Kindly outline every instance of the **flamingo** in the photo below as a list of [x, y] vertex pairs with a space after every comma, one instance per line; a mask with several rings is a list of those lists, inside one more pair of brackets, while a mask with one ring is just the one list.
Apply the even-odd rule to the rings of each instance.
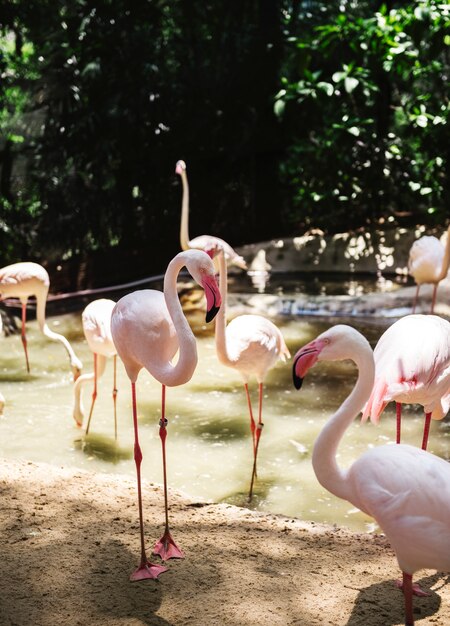
[[431, 236], [424, 236], [414, 242], [409, 252], [408, 271], [413, 277], [417, 285], [413, 306], [413, 314], [415, 310], [421, 285], [425, 283], [429, 283], [433, 284], [433, 292], [431, 308], [431, 313], [433, 313], [436, 300], [437, 290], [440, 281], [446, 277], [449, 269], [450, 261], [450, 225], [447, 231], [445, 247], [438, 238]]
[[[169, 532], [165, 445], [167, 421], [165, 417], [165, 396], [166, 386], [176, 386], [184, 384], [190, 380], [196, 368], [198, 357], [195, 337], [184, 315], [177, 294], [177, 277], [181, 269], [185, 266], [194, 279], [205, 290], [207, 310], [206, 321], [212, 321], [222, 303], [215, 277], [213, 263], [206, 253], [196, 250], [189, 250], [177, 254], [169, 264], [164, 277], [164, 293], [153, 290], [140, 290], [127, 295], [119, 300], [112, 312], [111, 327], [113, 340], [131, 383], [135, 445], [134, 454], [137, 476], [141, 547], [141, 563], [129, 579], [133, 581], [156, 577], [168, 568], [151, 563], [147, 560], [144, 543], [140, 467], [142, 458], [138, 435], [136, 400], [136, 380], [141, 369], [145, 368], [162, 386], [162, 410], [159, 433], [162, 445], [165, 511], [165, 532], [155, 546], [153, 553], [160, 555], [163, 560], [171, 558], [183, 558], [183, 554], [173, 540]], [[178, 349], [179, 355], [176, 365], [170, 363]]]
[[[222, 299], [222, 306], [216, 320], [215, 335], [216, 350], [219, 361], [224, 365], [239, 371], [243, 379], [250, 417], [250, 426], [253, 443], [253, 467], [248, 500], [252, 499], [253, 486], [256, 475], [256, 467], [258, 448], [263, 426], [262, 417], [263, 383], [268, 371], [274, 366], [278, 359], [284, 361], [291, 356], [281, 332], [274, 323], [260, 315], [239, 315], [226, 326], [227, 273], [227, 269], [223, 250], [219, 250], [217, 256], [219, 263], [220, 281], [219, 286]], [[253, 374], [257, 379], [259, 391], [258, 424], [254, 419], [248, 385], [249, 379]]]
[[377, 423], [384, 408], [391, 401], [396, 401], [397, 427], [396, 441], [400, 444], [402, 403], [417, 403], [425, 407], [425, 424], [422, 444], [422, 448], [426, 450], [431, 419], [440, 420], [447, 414], [450, 406], [450, 323], [439, 316], [415, 314], [403, 317], [390, 326], [379, 339], [374, 351], [374, 356], [376, 367], [375, 382], [372, 392], [363, 412], [363, 422], [370, 416], [372, 422]]
[[94, 406], [97, 396], [97, 381], [104, 374], [107, 357], [113, 357], [114, 369], [113, 387], [114, 419], [114, 425], [115, 439], [117, 439], [117, 415], [116, 408], [117, 390], [116, 386], [117, 372], [117, 352], [111, 334], [111, 319], [112, 311], [116, 303], [112, 300], [102, 298], [93, 301], [86, 306], [82, 313], [82, 326], [89, 347], [93, 354], [94, 360], [94, 372], [81, 375], [74, 383], [74, 403], [73, 416], [78, 426], [82, 426], [84, 415], [81, 397], [82, 385], [91, 380], [95, 381], [86, 429], [86, 436], [89, 432], [90, 424]]
[[74, 380], [81, 374], [82, 364], [66, 337], [50, 330], [46, 322], [45, 316], [46, 302], [50, 283], [49, 276], [45, 268], [35, 262], [19, 262], [0, 269], [0, 300], [12, 297], [20, 298], [22, 310], [22, 324], [21, 333], [28, 374], [30, 370], [26, 334], [26, 309], [28, 298], [34, 295], [36, 299], [36, 315], [40, 330], [49, 339], [61, 342], [68, 353], [73, 374]]
[[190, 240], [188, 231], [189, 209], [189, 189], [186, 168], [186, 163], [182, 160], [178, 160], [176, 164], [176, 173], [181, 177], [183, 190], [180, 231], [180, 242], [182, 250], [197, 249], [208, 251], [208, 250], [215, 249], [219, 246], [224, 250], [227, 262], [245, 270], [247, 267], [246, 263], [242, 256], [238, 255], [234, 249], [225, 241], [217, 237], [209, 235], [201, 235]]
[[351, 393], [325, 425], [315, 442], [312, 458], [313, 469], [320, 484], [333, 494], [349, 502], [375, 519], [386, 535], [394, 550], [403, 576], [401, 586], [404, 592], [406, 626], [414, 626], [412, 594], [425, 595], [418, 585], [412, 585], [412, 574], [421, 569], [450, 570], [450, 464], [442, 459], [421, 449], [404, 444], [379, 446], [366, 452], [347, 469], [340, 468], [336, 461], [336, 452], [340, 441], [349, 425], [361, 410], [371, 394], [375, 372], [375, 363], [371, 347], [365, 338], [353, 328], [345, 325], [338, 325], [329, 329], [297, 351], [293, 363], [293, 381], [296, 388], [300, 389], [305, 373], [318, 361], [352, 359], [358, 367], [358, 379]]

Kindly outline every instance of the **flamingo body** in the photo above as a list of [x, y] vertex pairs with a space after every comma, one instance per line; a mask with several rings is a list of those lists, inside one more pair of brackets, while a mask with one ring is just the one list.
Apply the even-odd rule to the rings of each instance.
[[366, 339], [357, 331], [349, 326], [338, 325], [324, 332], [317, 338], [299, 350], [294, 357], [293, 377], [296, 388], [300, 388], [306, 372], [318, 361], [352, 359], [358, 367], [358, 379], [351, 393], [325, 425], [315, 442], [312, 460], [315, 473], [319, 481], [328, 491], [352, 504], [373, 517], [384, 531], [394, 550], [403, 574], [406, 626], [414, 625], [412, 605], [412, 574], [425, 567], [450, 572], [450, 464], [428, 452], [405, 444], [380, 446], [365, 453], [347, 469], [340, 468], [336, 461], [336, 454], [339, 443], [348, 427], [367, 401], [370, 395], [375, 375], [375, 364], [372, 351]]
[[79, 376], [83, 365], [76, 355], [68, 340], [61, 334], [51, 331], [46, 323], [45, 316], [46, 302], [50, 283], [49, 276], [45, 268], [35, 262], [21, 262], [0, 268], [0, 288], [1, 300], [12, 297], [20, 299], [22, 307], [22, 338], [26, 359], [28, 372], [29, 368], [25, 327], [26, 319], [26, 307], [29, 296], [36, 296], [36, 315], [39, 327], [42, 333], [48, 338], [62, 343], [68, 355], [73, 373], [74, 380]]
[[375, 381], [372, 392], [363, 412], [363, 420], [370, 416], [371, 421], [378, 423], [381, 413], [389, 402], [394, 401], [398, 404], [421, 404], [424, 408], [425, 414], [436, 420], [442, 419], [448, 412], [450, 404], [450, 323], [439, 316], [431, 315], [408, 315], [398, 320], [383, 333], [374, 350], [374, 357], [376, 366]]
[[176, 165], [176, 173], [181, 177], [183, 190], [181, 219], [180, 232], [180, 242], [182, 250], [195, 249], [206, 251], [216, 250], [220, 248], [224, 250], [225, 257], [227, 262], [243, 269], [247, 269], [246, 263], [242, 256], [238, 255], [234, 249], [225, 241], [221, 238], [210, 235], [201, 235], [191, 239], [189, 237], [188, 220], [189, 222], [189, 190], [187, 177], [186, 164], [183, 160], [179, 160]]
[[[82, 313], [82, 326], [87, 343], [94, 356], [94, 372], [81, 375], [74, 383], [74, 403], [73, 416], [78, 426], [82, 426], [84, 415], [84, 410], [81, 397], [81, 390], [83, 385], [90, 381], [94, 381], [94, 389], [89, 417], [89, 425], [97, 393], [97, 381], [104, 373], [107, 358], [116, 358], [117, 352], [111, 335], [111, 319], [112, 311], [116, 303], [112, 300], [102, 298], [93, 301], [86, 306]], [[117, 392], [114, 379], [113, 399], [114, 401], [115, 431], [117, 435], [116, 418], [116, 408], [115, 410]]]
[[431, 313], [433, 313], [436, 298], [438, 283], [447, 276], [450, 263], [450, 226], [447, 231], [447, 237], [445, 247], [438, 238], [431, 236], [424, 236], [413, 243], [410, 250], [408, 262], [408, 270], [410, 274], [415, 280], [417, 287], [413, 308], [414, 313], [421, 284], [429, 283], [434, 285], [431, 309]]

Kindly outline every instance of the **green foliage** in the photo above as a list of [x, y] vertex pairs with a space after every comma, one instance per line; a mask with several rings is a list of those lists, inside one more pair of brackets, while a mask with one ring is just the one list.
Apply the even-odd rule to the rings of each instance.
[[316, 26], [309, 37], [290, 37], [291, 56], [282, 80], [283, 88], [275, 98], [275, 111], [296, 128], [283, 169], [284, 176], [296, 199], [292, 219], [310, 226], [332, 227], [359, 226], [375, 220], [399, 220], [408, 215], [412, 221], [443, 223], [448, 215], [448, 144], [446, 131], [449, 109], [447, 81], [443, 78], [448, 72], [449, 6], [427, 0], [422, 2], [412, 2], [388, 11], [383, 5], [376, 14], [371, 14], [357, 3], [348, 4], [326, 23]]

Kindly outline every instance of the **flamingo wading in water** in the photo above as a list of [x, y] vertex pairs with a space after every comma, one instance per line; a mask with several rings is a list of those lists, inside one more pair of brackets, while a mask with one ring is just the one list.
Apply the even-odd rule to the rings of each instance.
[[[219, 250], [217, 257], [219, 261], [220, 279], [219, 287], [222, 299], [222, 306], [216, 319], [215, 338], [217, 356], [220, 362], [224, 365], [239, 371], [243, 379], [248, 405], [250, 417], [250, 425], [253, 443], [253, 467], [248, 499], [252, 498], [254, 481], [256, 476], [256, 467], [258, 448], [263, 426], [262, 417], [263, 386], [268, 370], [274, 366], [278, 359], [284, 361], [291, 356], [281, 332], [271, 321], [260, 315], [241, 315], [234, 318], [227, 326], [226, 321], [227, 280], [227, 269], [223, 251]], [[259, 394], [258, 423], [254, 419], [248, 384], [249, 378], [254, 375], [258, 381]]]
[[402, 403], [421, 404], [425, 411], [425, 424], [422, 444], [422, 448], [426, 450], [431, 419], [440, 420], [448, 413], [450, 402], [450, 323], [439, 316], [415, 314], [403, 317], [390, 326], [379, 339], [374, 351], [375, 367], [375, 382], [372, 392], [363, 412], [363, 422], [370, 416], [371, 422], [378, 423], [382, 412], [390, 401], [396, 401], [397, 427], [396, 441], [400, 444]]
[[186, 164], [182, 159], [176, 162], [176, 173], [181, 177], [182, 183], [182, 204], [180, 230], [180, 243], [182, 250], [194, 249], [198, 249], [206, 251], [215, 250], [219, 246], [223, 249], [228, 263], [235, 265], [245, 270], [247, 267], [246, 263], [242, 256], [238, 255], [230, 245], [222, 239], [209, 235], [202, 235], [198, 236], [193, 239], [189, 239], [189, 189], [187, 177]]
[[105, 373], [106, 359], [112, 357], [114, 366], [113, 385], [114, 425], [115, 439], [117, 439], [117, 412], [116, 408], [117, 390], [116, 386], [117, 376], [117, 352], [111, 335], [111, 317], [113, 309], [116, 303], [112, 300], [102, 298], [93, 301], [86, 306], [82, 313], [82, 326], [89, 347], [93, 354], [94, 362], [94, 372], [81, 375], [74, 383], [74, 403], [73, 416], [78, 426], [82, 427], [84, 412], [81, 396], [82, 386], [89, 381], [94, 381], [94, 386], [86, 429], [86, 436], [89, 432], [90, 424], [97, 395], [97, 380]]
[[[165, 417], [165, 386], [176, 386], [188, 383], [194, 372], [198, 361], [196, 340], [183, 312], [177, 293], [177, 276], [184, 266], [205, 292], [207, 309], [206, 322], [212, 321], [220, 306], [221, 298], [215, 277], [213, 264], [207, 253], [196, 250], [189, 250], [177, 254], [169, 264], [164, 279], [164, 293], [154, 290], [141, 290], [128, 294], [119, 300], [112, 313], [111, 326], [113, 341], [131, 382], [135, 444], [134, 452], [137, 475], [138, 499], [141, 545], [141, 563], [130, 578], [134, 581], [156, 577], [167, 569], [149, 562], [146, 556], [144, 542], [140, 469], [142, 458], [138, 434], [136, 392], [136, 383], [139, 372], [144, 367], [162, 386], [162, 409], [159, 432], [162, 445], [165, 510], [165, 532], [152, 551], [164, 560], [171, 558], [182, 558], [183, 554], [173, 540], [169, 532], [165, 445], [167, 421]], [[178, 350], [179, 356], [176, 365], [170, 363]]]
[[448, 572], [450, 568], [450, 463], [421, 449], [404, 444], [379, 446], [366, 452], [347, 469], [341, 469], [336, 463], [336, 453], [340, 441], [352, 421], [361, 410], [371, 394], [375, 372], [375, 364], [371, 347], [365, 338], [353, 328], [345, 325], [337, 325], [326, 331], [300, 349], [294, 356], [293, 367], [293, 379], [295, 387], [299, 389], [308, 370], [318, 361], [352, 359], [358, 367], [358, 379], [351, 393], [336, 412], [327, 422], [315, 442], [312, 458], [313, 469], [321, 485], [334, 495], [347, 501], [374, 518], [385, 533], [395, 552], [403, 577], [402, 585], [404, 594], [406, 626], [414, 626], [412, 598], [413, 593], [424, 595], [420, 588], [412, 585], [412, 575], [420, 569], [432, 569]]
[[26, 334], [26, 309], [28, 298], [34, 295], [36, 299], [36, 316], [40, 330], [47, 338], [62, 343], [69, 356], [74, 380], [81, 374], [82, 364], [66, 337], [58, 333], [51, 331], [46, 322], [45, 316], [46, 304], [50, 283], [49, 276], [45, 268], [35, 262], [19, 262], [0, 269], [0, 300], [12, 297], [20, 299], [22, 310], [22, 320], [21, 335], [26, 361], [27, 371], [30, 372]]
[[436, 300], [438, 286], [440, 281], [446, 277], [449, 269], [450, 261], [450, 225], [447, 231], [445, 247], [437, 237], [431, 236], [423, 236], [413, 243], [410, 250], [408, 264], [408, 270], [410, 274], [414, 279], [417, 285], [413, 306], [413, 314], [417, 304], [420, 287], [423, 284], [429, 283], [433, 284], [433, 292], [431, 308], [431, 313], [433, 313]]

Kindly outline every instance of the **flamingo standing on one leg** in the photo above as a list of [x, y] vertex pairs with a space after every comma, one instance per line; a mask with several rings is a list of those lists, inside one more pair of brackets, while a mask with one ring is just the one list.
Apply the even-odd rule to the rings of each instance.
[[103, 298], [91, 301], [82, 312], [82, 326], [89, 347], [93, 354], [94, 360], [94, 372], [81, 375], [74, 383], [74, 403], [73, 416], [78, 426], [82, 427], [84, 412], [81, 397], [82, 385], [91, 380], [95, 381], [86, 429], [86, 435], [88, 434], [94, 406], [97, 396], [97, 381], [104, 374], [107, 358], [113, 357], [114, 369], [113, 385], [114, 425], [115, 439], [117, 439], [117, 413], [116, 409], [117, 389], [117, 352], [111, 335], [111, 317], [113, 309], [116, 303], [112, 300]]
[[447, 414], [450, 406], [450, 323], [442, 318], [434, 315], [416, 315], [404, 316], [387, 329], [380, 338], [374, 350], [374, 357], [376, 366], [375, 383], [369, 399], [364, 409], [362, 419], [366, 420], [369, 416], [372, 422], [377, 423], [384, 408], [391, 401], [396, 401], [397, 425], [397, 434], [396, 441], [400, 444], [402, 403], [421, 404], [425, 411], [425, 423], [422, 448], [426, 450], [431, 419], [440, 420]]
[[[243, 379], [249, 410], [254, 454], [252, 474], [248, 499], [252, 498], [254, 480], [256, 476], [256, 465], [259, 442], [263, 426], [262, 417], [263, 383], [269, 369], [273, 367], [278, 359], [285, 361], [290, 355], [281, 332], [271, 321], [259, 315], [239, 315], [226, 326], [227, 274], [227, 270], [223, 251], [219, 251], [218, 255], [220, 275], [220, 291], [222, 299], [222, 306], [216, 320], [215, 337], [217, 355], [220, 362], [225, 365], [239, 371]], [[258, 424], [254, 419], [248, 385], [249, 379], [252, 375], [256, 376], [259, 390]]]
[[368, 341], [358, 332], [349, 326], [339, 325], [326, 331], [298, 351], [294, 357], [293, 372], [294, 385], [298, 390], [306, 373], [317, 361], [352, 359], [358, 367], [358, 379], [351, 393], [323, 428], [314, 445], [312, 460], [314, 471], [321, 485], [333, 494], [347, 501], [374, 518], [383, 530], [395, 551], [400, 568], [403, 574], [406, 626], [414, 625], [412, 601], [412, 593], [424, 594], [412, 585], [412, 574], [421, 569], [450, 570], [450, 463], [425, 451], [405, 444], [380, 446], [367, 451], [347, 469], [341, 469], [336, 463], [336, 452], [340, 441], [348, 427], [367, 401], [372, 391], [375, 369], [373, 354]]
[[186, 164], [182, 159], [176, 162], [176, 173], [181, 177], [183, 190], [180, 232], [180, 242], [182, 250], [197, 249], [208, 251], [208, 250], [215, 249], [220, 246], [224, 251], [227, 262], [243, 269], [247, 269], [246, 263], [242, 256], [238, 255], [232, 247], [225, 241], [217, 237], [209, 235], [202, 235], [198, 236], [193, 239], [189, 239], [189, 231], [188, 227], [189, 217], [189, 189], [187, 177]]
[[450, 261], [450, 225], [447, 231], [447, 235], [445, 247], [438, 238], [431, 236], [424, 236], [413, 243], [410, 250], [408, 264], [408, 271], [413, 277], [417, 285], [413, 306], [413, 314], [415, 311], [421, 284], [429, 283], [433, 284], [433, 292], [431, 308], [431, 313], [433, 313], [436, 300], [438, 286], [440, 281], [446, 277], [449, 269]]
[[36, 299], [36, 315], [40, 330], [49, 339], [61, 342], [68, 353], [73, 374], [74, 380], [81, 374], [82, 365], [69, 342], [64, 336], [50, 330], [46, 322], [45, 316], [46, 302], [50, 283], [48, 274], [44, 267], [36, 263], [30, 262], [19, 262], [0, 269], [0, 300], [12, 297], [19, 298], [22, 306], [22, 340], [28, 373], [30, 370], [27, 347], [26, 330], [26, 309], [28, 298], [34, 295]]
[[[144, 544], [140, 467], [142, 459], [138, 436], [136, 397], [136, 381], [141, 368], [145, 369], [162, 384], [162, 413], [160, 423], [160, 434], [162, 445], [165, 510], [165, 532], [154, 548], [154, 553], [160, 555], [163, 560], [184, 557], [169, 533], [165, 445], [167, 421], [165, 417], [165, 386], [179, 386], [190, 380], [196, 368], [198, 357], [195, 337], [183, 313], [177, 292], [177, 277], [181, 269], [185, 266], [194, 279], [205, 290], [207, 309], [206, 322], [212, 321], [220, 306], [221, 299], [215, 278], [212, 261], [206, 253], [196, 250], [180, 252], [169, 264], [164, 279], [164, 293], [153, 290], [136, 291], [123, 297], [114, 308], [111, 321], [112, 336], [118, 353], [123, 362], [132, 386], [133, 419], [135, 434], [135, 458], [137, 477], [141, 543], [141, 563], [131, 577], [133, 581], [156, 577], [167, 568], [150, 563], [147, 559]], [[180, 355], [175, 366], [170, 363], [178, 350]]]

